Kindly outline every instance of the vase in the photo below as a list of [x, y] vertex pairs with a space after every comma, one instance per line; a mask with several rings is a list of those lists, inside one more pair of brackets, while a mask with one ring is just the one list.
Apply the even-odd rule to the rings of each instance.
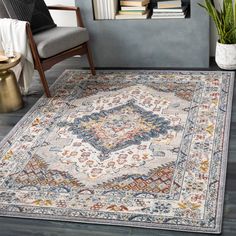
[[235, 70], [236, 68], [236, 44], [224, 44], [217, 42], [216, 49], [215, 60], [217, 64], [221, 69], [228, 70]]

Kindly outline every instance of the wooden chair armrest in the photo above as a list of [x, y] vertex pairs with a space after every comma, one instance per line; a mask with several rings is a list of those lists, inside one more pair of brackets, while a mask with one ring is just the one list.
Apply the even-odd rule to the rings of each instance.
[[74, 11], [76, 12], [77, 24], [78, 26], [83, 27], [84, 27], [84, 26], [81, 15], [80, 10], [80, 8], [78, 7], [72, 6], [56, 5], [50, 5], [52, 6], [47, 6], [49, 10], [61, 10], [70, 11]]
[[26, 24], [26, 31], [28, 39], [29, 45], [31, 50], [32, 56], [33, 54], [34, 63], [35, 65], [40, 63], [39, 55], [38, 52], [36, 44], [34, 40], [32, 31], [31, 29], [30, 24], [28, 21]]
[[47, 6], [49, 10], [62, 10], [71, 11], [75, 11], [79, 8], [77, 7], [72, 6], [58, 5], [49, 5], [51, 6]]

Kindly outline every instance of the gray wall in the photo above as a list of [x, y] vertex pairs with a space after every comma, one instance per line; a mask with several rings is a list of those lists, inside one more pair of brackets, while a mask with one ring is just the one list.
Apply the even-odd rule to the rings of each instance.
[[[191, 0], [191, 14], [190, 18], [184, 19], [150, 20], [106, 20], [94, 21], [93, 17], [92, 0], [76, 0], [76, 4], [80, 6], [85, 25], [89, 29], [94, 59], [96, 67], [141, 67], [145, 68], [156, 67], [176, 67], [201, 68], [209, 66], [209, 51], [210, 47], [209, 42], [209, 18], [202, 8], [197, 5], [198, 2], [203, 2], [203, 0]], [[87, 62], [83, 59], [83, 65], [87, 67]]]

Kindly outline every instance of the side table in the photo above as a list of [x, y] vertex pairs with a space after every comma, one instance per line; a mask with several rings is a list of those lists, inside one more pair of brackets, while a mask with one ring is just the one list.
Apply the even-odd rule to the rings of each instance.
[[19, 87], [18, 86], [16, 78], [14, 72], [10, 69], [15, 66], [20, 62], [21, 56], [19, 53], [14, 53], [15, 57], [13, 58], [9, 58], [8, 60], [0, 62], [0, 113], [11, 112], [15, 111], [23, 107], [23, 102]]

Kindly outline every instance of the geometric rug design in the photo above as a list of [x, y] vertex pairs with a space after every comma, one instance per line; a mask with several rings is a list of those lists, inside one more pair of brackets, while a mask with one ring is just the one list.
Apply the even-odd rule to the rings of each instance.
[[72, 133], [78, 135], [77, 136], [90, 144], [102, 153], [107, 155], [111, 152], [123, 149], [128, 146], [141, 144], [142, 141], [147, 141], [152, 138], [167, 134], [170, 128], [169, 121], [151, 112], [146, 111], [142, 108], [136, 105], [135, 106], [135, 101], [128, 101], [128, 103], [105, 111], [103, 110], [98, 113], [93, 113], [89, 116], [87, 115], [80, 118], [75, 119], [71, 129], [74, 132]]
[[4, 216], [91, 223], [208, 233], [217, 233], [221, 231], [228, 146], [233, 92], [234, 72], [148, 71], [100, 71], [94, 78], [88, 71], [66, 70], [51, 88], [53, 94], [52, 98], [42, 97], [13, 129], [0, 144], [0, 215]]

